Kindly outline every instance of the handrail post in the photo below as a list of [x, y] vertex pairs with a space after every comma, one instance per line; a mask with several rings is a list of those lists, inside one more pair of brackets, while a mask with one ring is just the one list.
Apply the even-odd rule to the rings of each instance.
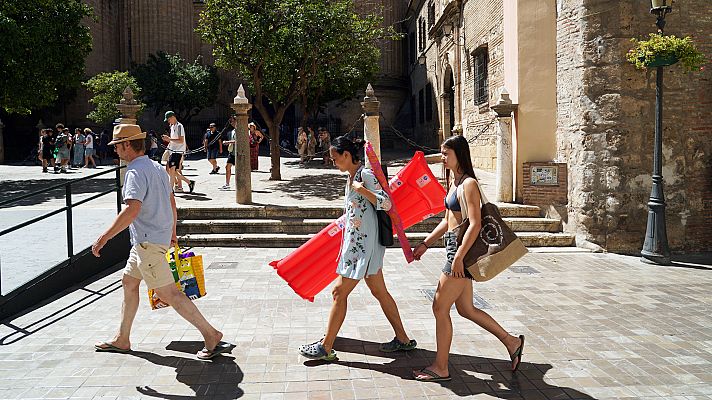
[[73, 241], [72, 202], [71, 198], [72, 194], [71, 189], [71, 181], [66, 184], [65, 189], [66, 192], [65, 201], [67, 208], [66, 212], [67, 234], [67, 244], [68, 258], [71, 260], [74, 254], [73, 251]]
[[121, 186], [121, 168], [117, 168], [116, 171], [115, 184], [116, 182], [117, 203], [117, 214], [121, 212], [122, 201]]

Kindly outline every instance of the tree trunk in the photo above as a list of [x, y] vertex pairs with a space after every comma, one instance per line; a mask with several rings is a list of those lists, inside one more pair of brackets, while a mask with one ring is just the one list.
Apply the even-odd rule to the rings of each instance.
[[4, 139], [3, 134], [4, 136], [2, 123], [0, 120], [0, 164], [3, 164], [5, 159]]
[[271, 139], [270, 142], [271, 172], [270, 180], [281, 180], [280, 162], [279, 127], [280, 122], [281, 124], [281, 117], [279, 121], [275, 119], [271, 124], [267, 123]]

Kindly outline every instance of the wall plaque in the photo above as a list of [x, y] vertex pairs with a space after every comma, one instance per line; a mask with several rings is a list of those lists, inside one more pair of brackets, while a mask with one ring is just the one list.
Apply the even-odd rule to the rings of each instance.
[[531, 185], [537, 186], [558, 185], [558, 168], [555, 166], [532, 166], [531, 169]]

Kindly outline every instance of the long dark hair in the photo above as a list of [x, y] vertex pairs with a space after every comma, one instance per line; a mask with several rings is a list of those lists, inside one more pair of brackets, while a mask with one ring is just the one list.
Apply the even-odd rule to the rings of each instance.
[[[469, 144], [463, 135], [457, 135], [449, 138], [443, 142], [442, 146], [452, 150], [454, 152], [457, 159], [459, 168], [467, 175], [475, 179], [477, 179], [473, 168], [470, 153]], [[449, 182], [450, 178], [450, 172], [449, 168], [446, 172], [446, 182]]]
[[359, 139], [352, 140], [344, 136], [340, 136], [331, 141], [331, 146], [338, 154], [343, 155], [344, 152], [349, 152], [352, 157], [352, 161], [354, 164], [362, 160], [362, 155], [365, 144], [365, 140]]

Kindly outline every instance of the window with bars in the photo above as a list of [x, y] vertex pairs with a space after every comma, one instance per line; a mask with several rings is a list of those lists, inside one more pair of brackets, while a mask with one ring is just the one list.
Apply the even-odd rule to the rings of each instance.
[[424, 51], [426, 46], [425, 43], [426, 36], [425, 29], [425, 21], [423, 17], [422, 16], [419, 20], [419, 45], [418, 47], [419, 51]]
[[417, 48], [416, 33], [414, 32], [410, 32], [409, 35], [409, 60], [410, 64], [414, 64], [417, 60]]
[[473, 66], [474, 88], [474, 96], [475, 104], [482, 104], [488, 102], [488, 50], [486, 46], [482, 48], [478, 49], [473, 53]]
[[434, 1], [431, 1], [428, 5], [428, 28], [432, 27], [434, 25], [435, 21], [435, 5]]

